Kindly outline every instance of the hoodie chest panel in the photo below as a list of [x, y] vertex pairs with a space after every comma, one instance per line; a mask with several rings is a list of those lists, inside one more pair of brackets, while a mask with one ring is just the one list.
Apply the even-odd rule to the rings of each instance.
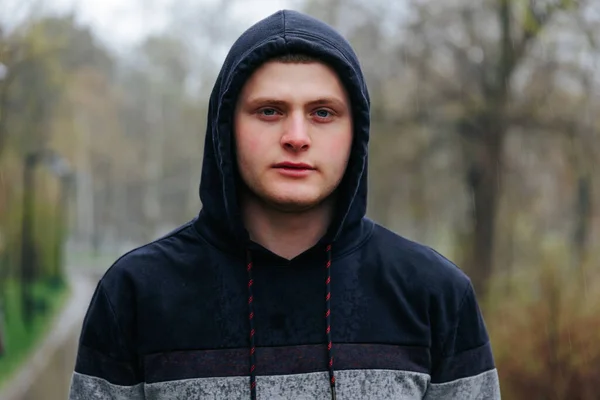
[[[235, 264], [226, 259], [216, 259], [209, 262], [204, 261], [199, 265], [195, 262], [170, 268], [170, 273], [144, 289], [138, 312], [138, 342], [140, 354], [158, 353], [168, 350], [243, 348], [248, 347], [248, 277], [242, 261]], [[325, 343], [325, 269], [312, 267], [304, 269], [283, 267], [259, 267], [254, 270], [254, 291], [256, 342], [257, 346], [278, 346]]]
[[325, 267], [308, 266], [304, 268], [276, 267], [263, 267], [257, 266], [254, 272], [254, 294], [256, 342], [256, 346], [279, 346], [324, 343], [326, 326], [325, 322], [325, 286], [326, 274]]
[[[170, 280], [163, 281], [161, 287], [172, 286], [179, 288], [171, 295], [163, 298], [149, 315], [153, 317], [154, 335], [143, 335], [159, 341], [154, 344], [155, 351], [149, 352], [143, 357], [144, 373], [148, 398], [215, 398], [236, 398], [232, 393], [239, 393], [239, 398], [248, 398], [246, 394], [249, 363], [248, 336], [247, 276], [242, 266], [220, 267], [207, 264], [202, 274], [186, 273], [173, 274]], [[327, 354], [325, 342], [325, 270], [311, 266], [304, 269], [281, 267], [257, 267], [254, 274], [257, 354], [257, 371], [261, 391], [269, 398], [327, 398]], [[429, 378], [429, 351], [426, 347], [404, 346], [400, 343], [389, 344], [391, 338], [400, 336], [383, 316], [390, 311], [375, 313], [372, 304], [378, 296], [372, 283], [376, 279], [363, 276], [361, 263], [337, 263], [333, 308], [333, 330], [339, 398], [371, 398], [376, 393], [380, 393], [377, 398], [420, 398]]]
[[[145, 288], [138, 313], [138, 335], [139, 353], [146, 354], [178, 349], [199, 349], [242, 348], [248, 346], [248, 276], [242, 260], [232, 263], [232, 259], [215, 257], [210, 260], [194, 260], [187, 264], [168, 268], [169, 274]], [[334, 343], [376, 343], [406, 346], [429, 347], [431, 336], [429, 329], [426, 301], [420, 291], [411, 286], [410, 279], [401, 279], [394, 275], [397, 268], [391, 268], [380, 258], [366, 250], [341, 260], [334, 260], [332, 267], [332, 334]], [[325, 288], [326, 268], [316, 263], [305, 267], [267, 266], [257, 265], [253, 268], [256, 342], [258, 347], [325, 343]]]

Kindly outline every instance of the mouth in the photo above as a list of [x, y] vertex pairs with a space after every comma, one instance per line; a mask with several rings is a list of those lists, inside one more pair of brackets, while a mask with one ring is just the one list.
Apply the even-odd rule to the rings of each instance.
[[282, 176], [292, 179], [304, 179], [310, 176], [316, 169], [312, 166], [308, 164], [302, 163], [283, 162], [273, 165], [274, 169]]
[[312, 166], [308, 164], [303, 163], [299, 163], [283, 162], [284, 163], [279, 163], [274, 165], [274, 168], [280, 169], [291, 170], [303, 171], [304, 170], [314, 170], [316, 169]]

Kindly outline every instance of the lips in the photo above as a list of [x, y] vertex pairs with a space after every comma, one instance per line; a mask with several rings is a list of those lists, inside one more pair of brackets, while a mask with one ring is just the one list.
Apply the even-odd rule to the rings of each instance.
[[315, 169], [314, 167], [308, 164], [304, 163], [283, 162], [274, 165], [274, 169], [282, 176], [292, 179], [304, 179], [314, 173]]
[[282, 169], [299, 170], [314, 170], [315, 168], [308, 164], [302, 163], [283, 162], [274, 165], [274, 168]]

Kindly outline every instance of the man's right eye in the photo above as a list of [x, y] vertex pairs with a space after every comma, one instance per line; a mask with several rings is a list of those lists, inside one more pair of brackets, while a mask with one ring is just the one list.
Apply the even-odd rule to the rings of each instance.
[[260, 113], [265, 116], [272, 116], [276, 115], [277, 111], [275, 109], [271, 108], [266, 108], [259, 110], [259, 114]]

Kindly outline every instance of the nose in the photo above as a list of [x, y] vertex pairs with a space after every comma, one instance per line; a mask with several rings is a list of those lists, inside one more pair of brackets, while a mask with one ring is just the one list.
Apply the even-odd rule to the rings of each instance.
[[305, 151], [310, 147], [311, 143], [309, 132], [309, 123], [300, 112], [291, 115], [287, 120], [284, 126], [284, 132], [281, 138], [281, 144], [286, 150], [293, 151]]

